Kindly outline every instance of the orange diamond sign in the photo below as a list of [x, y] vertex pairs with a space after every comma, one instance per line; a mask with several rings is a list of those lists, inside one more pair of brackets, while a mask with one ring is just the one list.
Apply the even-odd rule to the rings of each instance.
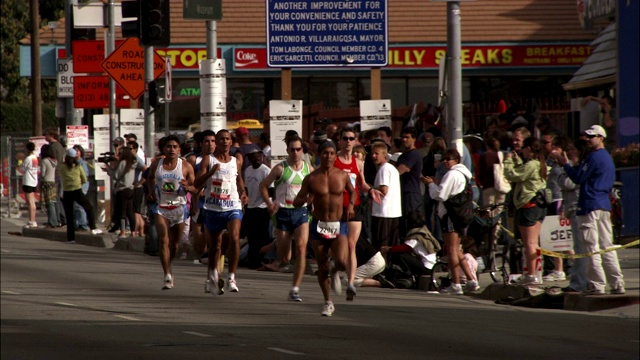
[[[144, 49], [139, 44], [139, 38], [129, 38], [114, 50], [101, 64], [106, 73], [110, 75], [125, 91], [132, 99], [138, 99], [144, 92], [145, 87], [144, 76]], [[165, 69], [165, 60], [154, 51], [153, 69], [153, 78], [155, 79], [162, 75]]]

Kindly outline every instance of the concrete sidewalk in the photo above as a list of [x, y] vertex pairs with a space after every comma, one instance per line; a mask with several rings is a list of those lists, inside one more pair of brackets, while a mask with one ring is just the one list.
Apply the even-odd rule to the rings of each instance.
[[[479, 278], [482, 291], [472, 295], [485, 300], [502, 301], [506, 299], [513, 304], [517, 301], [531, 300], [532, 304], [523, 306], [548, 308], [544, 302], [554, 303], [552, 308], [577, 311], [596, 311], [633, 306], [638, 307], [640, 303], [640, 252], [637, 247], [618, 250], [618, 254], [621, 266], [625, 279], [626, 295], [610, 295], [586, 296], [579, 293], [561, 293], [560, 288], [570, 285], [568, 280], [543, 284], [538, 286], [527, 286], [505, 285], [493, 282], [488, 274], [481, 274]], [[98, 235], [92, 235], [88, 232], [76, 231], [76, 244], [99, 247], [118, 250], [144, 252], [145, 239], [140, 237], [118, 238], [116, 234], [111, 234], [102, 229], [105, 233]], [[1, 223], [2, 227], [2, 235], [19, 233], [23, 236], [46, 239], [54, 241], [66, 242], [66, 228], [48, 229], [43, 227], [33, 228], [23, 228], [27, 220], [23, 218], [3, 218]], [[426, 290], [427, 279], [423, 277], [420, 288]], [[38, 217], [38, 224], [44, 223], [46, 219]], [[539, 305], [535, 303], [538, 298]]]

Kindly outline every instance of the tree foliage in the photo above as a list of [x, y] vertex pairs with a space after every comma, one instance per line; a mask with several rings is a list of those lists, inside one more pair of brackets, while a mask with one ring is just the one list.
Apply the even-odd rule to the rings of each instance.
[[[5, 0], [0, 2], [2, 18], [0, 16], [0, 53], [2, 57], [0, 64], [0, 80], [2, 88], [1, 97], [3, 101], [16, 102], [27, 100], [30, 94], [29, 79], [20, 77], [20, 46], [19, 41], [31, 33], [30, 23], [29, 0]], [[45, 25], [50, 21], [56, 21], [64, 16], [64, 0], [39, 1], [41, 27]], [[42, 86], [42, 97], [44, 101], [55, 100], [55, 81], [44, 80]]]
[[6, 0], [1, 2], [0, 33], [0, 54], [2, 54], [2, 60], [0, 63], [0, 80], [3, 88], [2, 95], [3, 101], [17, 101], [25, 98], [28, 94], [28, 80], [20, 77], [19, 71], [20, 55], [19, 45], [18, 41], [25, 37], [29, 31], [30, 22], [28, 1], [20, 0]]

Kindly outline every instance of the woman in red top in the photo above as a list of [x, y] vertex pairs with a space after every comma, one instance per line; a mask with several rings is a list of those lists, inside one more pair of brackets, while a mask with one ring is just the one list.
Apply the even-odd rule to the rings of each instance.
[[[341, 169], [348, 173], [351, 182], [356, 192], [356, 198], [354, 206], [354, 216], [348, 220], [348, 232], [349, 254], [350, 262], [347, 271], [348, 275], [347, 300], [353, 300], [356, 294], [354, 283], [357, 263], [355, 248], [362, 226], [362, 213], [360, 205], [360, 190], [366, 191], [370, 191], [370, 186], [366, 184], [364, 177], [364, 168], [363, 163], [355, 158], [352, 153], [354, 146], [358, 144], [356, 134], [353, 128], [345, 128], [341, 130], [340, 143], [340, 149], [334, 165], [336, 168]], [[349, 204], [349, 196], [345, 189], [343, 200], [343, 206], [346, 208]], [[345, 210], [343, 216], [347, 213]]]

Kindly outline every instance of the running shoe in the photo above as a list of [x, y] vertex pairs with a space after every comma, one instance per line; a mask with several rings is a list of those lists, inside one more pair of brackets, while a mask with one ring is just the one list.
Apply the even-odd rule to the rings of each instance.
[[461, 285], [459, 284], [452, 283], [450, 286], [441, 290], [440, 291], [441, 294], [452, 295], [463, 295], [464, 293]]
[[553, 271], [542, 277], [543, 281], [548, 282], [562, 281], [566, 280], [566, 275], [563, 271], [559, 271], [553, 270]]
[[[213, 276], [214, 275], [210, 275], [209, 279], [208, 279], [206, 284], [205, 282], [205, 293], [208, 285], [209, 291], [209, 292], [212, 296], [223, 295], [224, 293], [224, 281], [225, 280], [221, 279], [216, 280]], [[212, 284], [217, 284], [217, 289], [212, 289]]]
[[588, 288], [587, 290], [583, 291], [583, 295], [605, 295], [605, 292], [606, 291], [595, 288]]
[[540, 284], [540, 283], [536, 276], [530, 275], [525, 275], [521, 277], [521, 278], [517, 283], [520, 285], [535, 285]]
[[289, 294], [289, 300], [291, 301], [298, 302], [302, 302], [302, 301], [301, 297], [300, 297], [298, 292], [294, 292], [292, 289]]
[[207, 293], [211, 293], [211, 282], [208, 278], [205, 282], [204, 287], [204, 292]]
[[615, 288], [613, 288], [610, 290], [611, 294], [621, 295], [626, 293], [624, 286], [619, 286]]
[[477, 291], [481, 288], [476, 280], [471, 280], [467, 282], [465, 286], [465, 291]]
[[102, 234], [102, 230], [100, 229], [92, 229], [91, 232], [92, 235], [97, 235]]
[[329, 317], [334, 313], [335, 309], [335, 308], [332, 302], [326, 302], [324, 305], [323, 310], [321, 313], [322, 316]]
[[339, 274], [337, 271], [331, 275], [331, 288], [337, 296], [342, 294], [342, 287], [341, 280]]
[[229, 278], [228, 281], [227, 286], [227, 290], [230, 292], [235, 292], [235, 293], [239, 292], [235, 279], [233, 279]]
[[174, 287], [173, 282], [173, 278], [171, 274], [166, 274], [164, 280], [164, 285], [162, 289], [164, 290], [171, 289]]
[[346, 300], [349, 301], [353, 301], [356, 295], [356, 289], [354, 285], [350, 284], [347, 286], [346, 293]]

